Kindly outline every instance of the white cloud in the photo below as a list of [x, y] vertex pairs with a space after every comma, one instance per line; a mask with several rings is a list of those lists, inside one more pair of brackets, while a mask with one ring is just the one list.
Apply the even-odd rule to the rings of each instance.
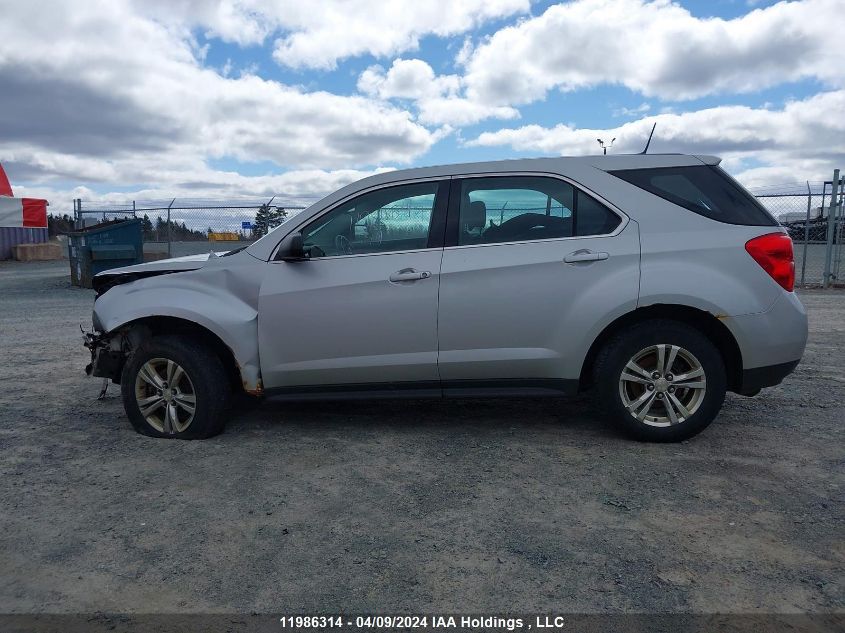
[[668, 0], [580, 0], [551, 7], [541, 15], [500, 30], [474, 50], [466, 64], [467, 97], [488, 104], [508, 105], [528, 103], [542, 98], [552, 89], [570, 90], [602, 84], [620, 84], [646, 95], [669, 100], [682, 100], [709, 94], [748, 92], [790, 81], [813, 77], [837, 87], [845, 85], [845, 49], [831, 43], [830, 34], [845, 29], [845, 15], [841, 0], [810, 0], [778, 3], [730, 20], [694, 17], [688, 10]]
[[652, 110], [650, 104], [645, 102], [634, 108], [621, 107], [613, 110], [613, 117], [628, 117], [642, 115]]
[[448, 75], [436, 76], [434, 71], [428, 63], [419, 59], [400, 59], [395, 59], [387, 72], [380, 66], [372, 66], [364, 71], [358, 79], [358, 89], [364, 93], [387, 99], [395, 98], [416, 100], [429, 97], [439, 97], [445, 94], [453, 95], [460, 89], [460, 78], [456, 75]]
[[464, 66], [470, 59], [473, 51], [473, 43], [471, 37], [465, 37], [461, 48], [455, 58], [455, 63], [460, 66]]
[[[285, 7], [281, 4], [274, 8], [273, 3], [257, 0], [129, 0], [132, 12], [143, 17], [151, 18], [177, 29], [188, 29], [197, 26], [204, 30], [208, 36], [215, 36], [227, 41], [242, 45], [261, 44], [278, 26], [278, 21], [273, 18], [274, 11], [280, 11]], [[116, 0], [122, 4], [124, 0]]]
[[[827, 177], [833, 165], [845, 164], [845, 118], [830, 114], [845, 112], [845, 89], [821, 93], [804, 100], [787, 103], [781, 110], [759, 109], [742, 106], [722, 106], [678, 114], [663, 114], [627, 123], [612, 129], [577, 129], [567, 125], [560, 125], [550, 128], [534, 125], [483, 133], [466, 144], [473, 146], [507, 146], [520, 151], [534, 151], [551, 155], [597, 154], [599, 150], [596, 138], [617, 138], [613, 153], [633, 153], [641, 151], [654, 122], [658, 124], [649, 152], [676, 152], [690, 154], [713, 154], [721, 156], [734, 165], [744, 183], [755, 186], [781, 178], [780, 182]], [[748, 159], [764, 163], [764, 167], [745, 168], [743, 162]]]
[[[485, 38], [472, 30], [484, 22], [528, 12], [529, 0], [399, 1], [374, 5], [366, 0], [328, 0], [319, 4], [290, 0], [46, 0], [5, 4], [0, 29], [0, 158], [17, 181], [46, 192], [58, 181], [81, 183], [125, 197], [162, 196], [317, 195], [385, 165], [409, 165], [456, 128], [491, 118], [517, 119], [516, 105], [543, 99], [554, 89], [571, 90], [607, 83], [626, 86], [656, 99], [637, 108], [618, 108], [618, 116], [660, 115], [607, 130], [528, 126], [480, 135], [473, 143], [547, 153], [597, 152], [596, 136], [620, 137], [614, 151], [640, 151], [652, 120], [659, 119], [655, 149], [720, 153], [746, 177], [765, 181], [793, 171], [792, 181], [842, 163], [842, 89], [845, 84], [845, 51], [828, 37], [845, 26], [841, 0], [782, 2], [733, 20], [699, 19], [669, 0], [577, 0], [551, 7], [538, 17], [528, 17]], [[264, 79], [235, 55], [217, 70], [205, 62], [209, 48], [197, 31], [243, 46], [271, 45], [278, 62], [296, 68], [333, 68], [342, 59], [367, 54], [388, 60], [361, 73], [356, 95], [342, 95]], [[827, 82], [829, 92], [778, 109], [725, 107], [678, 114], [677, 100], [705, 94], [749, 91], [807, 77]], [[457, 36], [450, 44], [458, 72], [439, 75], [425, 59], [391, 58], [417, 48], [422, 37]], [[246, 176], [214, 167], [232, 157], [250, 163], [266, 162], [295, 170], [279, 175]], [[319, 74], [301, 81], [319, 87]], [[560, 121], [575, 116], [562, 108]]]
[[[269, 161], [301, 170], [406, 163], [426, 151], [441, 136], [414, 121], [412, 113], [381, 100], [360, 96], [342, 96], [320, 91], [310, 92], [246, 73], [231, 78], [202, 65], [196, 43], [186, 31], [137, 14], [126, 0], [54, 4], [47, 10], [39, 3], [17, 3], [13, 19], [0, 20], [0, 159], [37, 182], [52, 178], [91, 182], [158, 183], [175, 185], [194, 177], [214, 179], [203, 167], [207, 158], [235, 157], [244, 161]], [[227, 182], [250, 182], [229, 178]]]
[[233, 172], [213, 170], [201, 165], [187, 167], [183, 165], [181, 171], [164, 174], [154, 185], [137, 187], [130, 190], [98, 191], [86, 186], [77, 186], [70, 189], [58, 188], [48, 185], [16, 185], [14, 189], [16, 196], [42, 198], [51, 201], [51, 213], [70, 213], [71, 200], [78, 197], [90, 204], [110, 203], [115, 204], [124, 203], [128, 200], [147, 201], [202, 199], [227, 200], [269, 198], [276, 195], [276, 203], [305, 206], [326, 194], [359, 179], [388, 170], [384, 168], [372, 170], [293, 170], [280, 174], [257, 176], [246, 176]]
[[309, 2], [294, 2], [275, 13], [281, 24], [291, 31], [275, 41], [274, 59], [281, 64], [297, 68], [334, 68], [338, 60], [364, 54], [386, 57], [418, 48], [419, 41], [424, 35], [449, 36], [463, 33], [490, 19], [504, 17], [529, 10], [529, 0], [395, 0], [375, 4], [370, 0], [346, 0], [320, 3], [318, 12]]
[[478, 102], [470, 101], [460, 94], [463, 88], [462, 79], [457, 75], [436, 75], [430, 64], [418, 59], [396, 59], [386, 73], [381, 66], [372, 66], [362, 73], [358, 81], [358, 89], [363, 93], [383, 99], [406, 99], [414, 101], [419, 113], [418, 120], [423, 123], [434, 125], [469, 125], [488, 118], [510, 119], [519, 117], [518, 111], [513, 108], [505, 106], [493, 106]]
[[421, 38], [428, 35], [449, 36], [463, 33], [486, 21], [529, 11], [530, 0], [393, 0], [376, 4], [369, 0], [322, 0], [318, 3], [298, 0], [134, 0], [134, 9], [146, 15], [166, 22], [200, 27], [209, 35], [242, 45], [263, 43], [267, 38], [278, 34], [274, 44], [274, 58], [281, 64], [296, 68], [333, 69], [341, 59], [367, 54], [377, 57], [386, 57], [417, 49]]
[[457, 126], [470, 125], [489, 118], [502, 119], [512, 119], [519, 118], [519, 112], [514, 108], [503, 106], [491, 106], [472, 101], [462, 97], [426, 98], [417, 102], [419, 110], [419, 121], [428, 124], [448, 124]]

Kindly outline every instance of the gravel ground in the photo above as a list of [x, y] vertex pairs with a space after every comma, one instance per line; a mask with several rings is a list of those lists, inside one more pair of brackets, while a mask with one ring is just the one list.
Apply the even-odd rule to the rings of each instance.
[[414, 401], [293, 405], [271, 401], [235, 417], [223, 436], [199, 442], [158, 441], [135, 434], [125, 419], [116, 387], [104, 401], [95, 401], [100, 381], [85, 378], [79, 323], [89, 324], [93, 292], [68, 286], [67, 262], [24, 264], [0, 262], [0, 612], [450, 612], [842, 612], [845, 562], [843, 496], [843, 398], [845, 387], [845, 292], [801, 292], [810, 316], [810, 342], [802, 365], [781, 385], [750, 399], [729, 395], [719, 419], [698, 438], [676, 446], [628, 442], [592, 413], [589, 400]]

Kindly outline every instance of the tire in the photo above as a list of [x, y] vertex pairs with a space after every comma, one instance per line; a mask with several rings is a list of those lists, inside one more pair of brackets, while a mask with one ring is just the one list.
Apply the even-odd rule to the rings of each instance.
[[[199, 439], [213, 436], [223, 431], [230, 395], [230, 388], [221, 359], [198, 340], [176, 336], [159, 336], [147, 340], [128, 357], [121, 375], [121, 388], [123, 404], [130, 421], [137, 432], [154, 437], [174, 439]], [[170, 385], [166, 381], [168, 376], [174, 381]], [[141, 404], [148, 406], [142, 414]]]
[[[709, 425], [720, 411], [726, 393], [726, 371], [721, 354], [711, 341], [697, 329], [677, 321], [659, 319], [636, 324], [613, 336], [600, 351], [593, 368], [598, 404], [624, 432], [638, 440], [657, 442], [677, 442], [693, 437]], [[663, 357], [663, 372], [659, 371], [661, 353]], [[672, 367], [665, 367], [671, 357]]]

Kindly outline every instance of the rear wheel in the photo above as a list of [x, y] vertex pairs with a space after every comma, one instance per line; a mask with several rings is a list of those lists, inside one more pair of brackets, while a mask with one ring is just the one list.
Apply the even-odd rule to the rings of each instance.
[[174, 336], [163, 336], [150, 339], [134, 351], [124, 366], [121, 378], [121, 388], [124, 407], [133, 426], [140, 433], [156, 437], [183, 439], [206, 438], [217, 434], [223, 430], [230, 389], [222, 363], [217, 356], [198, 341]]
[[600, 352], [596, 365], [597, 394], [603, 407], [626, 432], [639, 439], [651, 441], [679, 441], [694, 436], [710, 424], [721, 409], [726, 389], [726, 375], [723, 361], [718, 350], [709, 339], [697, 330], [683, 323], [667, 320], [655, 320], [637, 324], [613, 337]]

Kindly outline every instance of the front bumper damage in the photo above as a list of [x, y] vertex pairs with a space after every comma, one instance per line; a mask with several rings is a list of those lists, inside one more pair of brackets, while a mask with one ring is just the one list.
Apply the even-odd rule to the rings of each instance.
[[241, 385], [246, 394], [261, 395], [262, 389], [258, 353], [257, 308], [263, 265], [247, 253], [235, 253], [230, 256], [209, 255], [165, 260], [100, 273], [94, 279], [98, 292], [92, 316], [93, 331], [85, 333], [84, 343], [90, 354], [90, 362], [86, 368], [86, 373], [119, 384], [126, 363], [146, 341], [160, 335], [183, 335], [201, 340], [219, 355], [235, 387]]
[[114, 384], [119, 384], [121, 373], [127, 357], [131, 349], [130, 343], [125, 335], [121, 333], [115, 333], [87, 332], [83, 331], [84, 340], [83, 344], [91, 353], [91, 362], [86, 366], [85, 371], [89, 376], [100, 377], [111, 380]]

